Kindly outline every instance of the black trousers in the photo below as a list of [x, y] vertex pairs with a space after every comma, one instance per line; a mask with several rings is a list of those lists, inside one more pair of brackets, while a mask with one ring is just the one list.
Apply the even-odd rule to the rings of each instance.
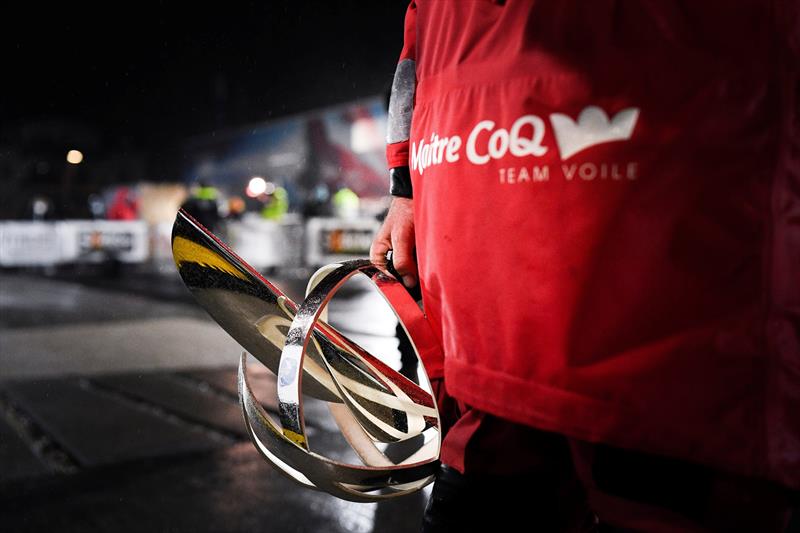
[[[736, 476], [684, 461], [570, 439], [558, 434], [521, 427], [515, 438], [536, 460], [526, 457], [519, 472], [500, 476], [482, 473], [465, 475], [445, 465], [441, 467], [425, 512], [422, 531], [428, 533], [475, 531], [502, 531], [507, 528], [514, 531], [622, 533], [635, 531], [652, 532], [697, 532], [704, 531], [773, 533], [795, 531], [796, 522], [789, 526], [792, 506], [797, 504], [795, 493], [769, 482]], [[493, 431], [492, 423], [482, 426], [481, 431]], [[495, 424], [509, 423], [496, 418]], [[481, 453], [491, 453], [484, 448]]]

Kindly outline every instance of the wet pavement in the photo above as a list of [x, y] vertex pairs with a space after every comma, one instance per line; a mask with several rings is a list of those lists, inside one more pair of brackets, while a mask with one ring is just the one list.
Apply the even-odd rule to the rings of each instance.
[[322, 493], [300, 489], [261, 462], [249, 442], [218, 449], [210, 453], [182, 454], [102, 467], [70, 475], [0, 486], [0, 516], [5, 531], [43, 531], [57, 528], [61, 531], [115, 531], [119, 532], [182, 531], [236, 532], [240, 531], [356, 533], [418, 531], [423, 501], [421, 492], [401, 500], [377, 504], [358, 504], [339, 500]]
[[[41, 531], [56, 528], [65, 531], [245, 531], [397, 532], [418, 530], [425, 499], [425, 492], [383, 504], [354, 504], [296, 486], [267, 465], [248, 441], [237, 399], [236, 365], [241, 348], [194, 304], [177, 279], [161, 276], [145, 279], [129, 274], [127, 280], [48, 278], [0, 272], [0, 531]], [[331, 303], [331, 322], [393, 367], [399, 368], [394, 320], [380, 297], [356, 283]], [[314, 450], [336, 459], [355, 461], [354, 455], [335, 428], [323, 402], [306, 400], [310, 442]], [[253, 361], [249, 367], [253, 388], [269, 412], [276, 412], [274, 375]], [[295, 299], [303, 290], [303, 280], [278, 280], [278, 285]]]

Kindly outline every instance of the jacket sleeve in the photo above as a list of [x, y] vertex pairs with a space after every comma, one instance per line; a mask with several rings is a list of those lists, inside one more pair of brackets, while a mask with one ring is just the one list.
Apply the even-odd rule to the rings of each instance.
[[406, 13], [404, 35], [404, 44], [395, 73], [391, 91], [388, 115], [387, 140], [387, 147], [386, 151], [388, 168], [409, 167], [409, 141], [416, 86], [416, 18], [417, 10], [415, 1], [411, 1]]

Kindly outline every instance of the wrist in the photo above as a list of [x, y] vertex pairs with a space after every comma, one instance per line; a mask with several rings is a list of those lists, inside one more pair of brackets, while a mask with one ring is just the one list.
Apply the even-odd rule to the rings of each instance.
[[391, 168], [389, 171], [390, 179], [390, 194], [395, 197], [411, 199], [413, 196], [413, 191], [409, 167], [405, 166]]

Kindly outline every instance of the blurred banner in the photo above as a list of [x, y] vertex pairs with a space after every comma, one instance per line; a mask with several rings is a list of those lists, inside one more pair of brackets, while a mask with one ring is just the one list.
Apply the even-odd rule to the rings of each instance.
[[331, 263], [359, 258], [369, 257], [369, 251], [372, 240], [380, 225], [379, 221], [372, 219], [357, 219], [349, 220], [338, 218], [311, 218], [306, 225], [306, 248], [305, 263], [310, 266], [320, 266]]
[[283, 230], [283, 223], [265, 219], [253, 216], [255, 217], [245, 217], [240, 221], [228, 223], [227, 228], [228, 243], [247, 262], [260, 271], [287, 265], [288, 243]]
[[144, 221], [85, 221], [77, 220], [56, 222], [0, 222], [0, 266], [43, 266], [82, 262], [100, 262], [113, 259], [126, 263], [142, 263], [149, 257], [148, 226]]
[[44, 266], [57, 264], [61, 262], [64, 255], [61, 249], [63, 240], [59, 234], [61, 224], [44, 222], [0, 222], [0, 266]]

